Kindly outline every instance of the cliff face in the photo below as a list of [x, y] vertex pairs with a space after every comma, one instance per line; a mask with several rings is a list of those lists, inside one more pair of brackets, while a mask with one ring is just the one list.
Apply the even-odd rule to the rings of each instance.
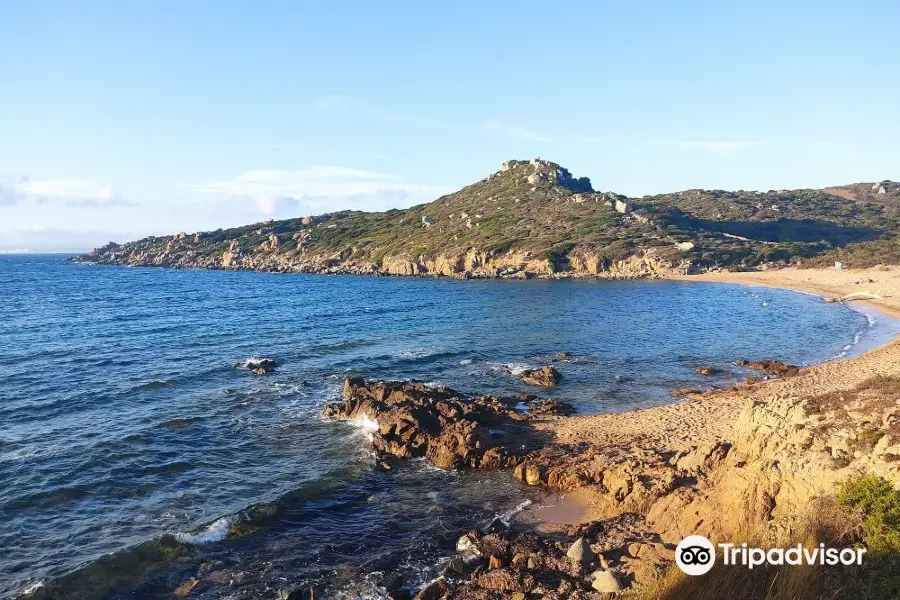
[[124, 244], [111, 243], [78, 259], [106, 264], [307, 273], [336, 273], [471, 277], [598, 277], [619, 278], [652, 277], [669, 272], [750, 266], [819, 254], [841, 244], [879, 238], [895, 227], [884, 206], [859, 202], [813, 190], [756, 193], [695, 190], [634, 200], [611, 192], [596, 192], [586, 177], [577, 178], [555, 163], [537, 160], [504, 162], [498, 172], [429, 204], [381, 213], [345, 212], [262, 223], [227, 230], [147, 238]]

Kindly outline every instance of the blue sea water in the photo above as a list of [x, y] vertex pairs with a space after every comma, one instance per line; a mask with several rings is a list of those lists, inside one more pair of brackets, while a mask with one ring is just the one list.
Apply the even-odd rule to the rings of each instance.
[[[528, 387], [515, 376], [517, 369], [548, 364], [559, 351], [572, 357], [555, 363], [565, 379], [551, 394], [570, 401], [583, 413], [627, 410], [671, 401], [669, 390], [746, 376], [731, 363], [739, 359], [775, 358], [802, 365], [825, 361], [873, 344], [894, 332], [891, 321], [796, 292], [722, 284], [643, 281], [476, 281], [300, 275], [108, 267], [67, 262], [58, 256], [0, 256], [0, 597], [14, 597], [31, 587], [39, 598], [170, 598], [177, 584], [193, 576], [203, 580], [190, 597], [267, 598], [281, 585], [322, 581], [375, 596], [378, 573], [401, 572], [407, 577], [426, 576], [437, 558], [447, 553], [460, 529], [512, 510], [536, 494], [503, 473], [444, 473], [415, 460], [387, 473], [373, 470], [363, 431], [318, 417], [322, 404], [338, 399], [345, 375], [440, 382], [465, 393], [547, 392]], [[280, 368], [266, 377], [253, 376], [239, 366], [253, 356], [276, 358]], [[730, 373], [712, 381], [692, 373], [700, 364], [721, 367]]]

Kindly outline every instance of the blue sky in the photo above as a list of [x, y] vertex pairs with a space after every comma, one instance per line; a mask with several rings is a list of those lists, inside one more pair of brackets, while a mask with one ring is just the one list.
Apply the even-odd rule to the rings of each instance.
[[596, 189], [639, 195], [690, 188], [759, 189], [809, 187], [900, 177], [900, 81], [898, 74], [900, 3], [894, 1], [742, 2], [420, 2], [261, 1], [0, 2], [0, 250], [84, 250], [106, 242], [180, 231], [196, 231], [347, 208], [374, 210], [426, 202], [496, 171], [504, 159], [541, 156], [590, 177]]

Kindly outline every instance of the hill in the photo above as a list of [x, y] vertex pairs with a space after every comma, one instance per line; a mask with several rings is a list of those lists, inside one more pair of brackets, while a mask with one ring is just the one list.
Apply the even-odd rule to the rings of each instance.
[[546, 277], [551, 276], [642, 277], [676, 272], [751, 268], [825, 256], [851, 244], [892, 244], [900, 216], [900, 184], [884, 182], [815, 190], [742, 191], [696, 190], [636, 198], [595, 190], [587, 177], [577, 178], [557, 163], [536, 159], [505, 161], [498, 172], [435, 201], [405, 209], [374, 213], [351, 211], [261, 223], [225, 230], [147, 238], [123, 244], [111, 243], [77, 259], [105, 264], [294, 272], [423, 275], [467, 277]]

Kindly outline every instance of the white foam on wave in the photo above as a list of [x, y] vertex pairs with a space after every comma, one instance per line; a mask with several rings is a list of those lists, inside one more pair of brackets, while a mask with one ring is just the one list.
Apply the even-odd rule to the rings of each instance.
[[22, 592], [23, 596], [27, 596], [32, 594], [44, 587], [44, 583], [42, 581], [38, 581], [38, 582], [28, 587]]
[[442, 353], [444, 351], [442, 348], [434, 347], [416, 347], [394, 353], [392, 356], [396, 359], [409, 360], [415, 360], [429, 357], [430, 356]]
[[513, 508], [506, 512], [497, 516], [509, 527], [509, 521], [516, 515], [522, 512], [526, 508], [532, 504], [532, 502], [529, 498], [521, 502]]
[[263, 361], [270, 360], [274, 360], [266, 357], [260, 357], [252, 356], [244, 360], [244, 361], [240, 364], [242, 368], [248, 368], [252, 364], [257, 364]]
[[238, 518], [232, 515], [218, 519], [201, 530], [194, 533], [177, 532], [174, 536], [179, 542], [197, 545], [221, 541], [227, 538], [229, 529], [233, 526]]
[[507, 372], [515, 376], [519, 376], [524, 371], [533, 368], [529, 365], [524, 363], [490, 363], [491, 370]]
[[463, 366], [472, 364], [473, 360], [471, 359], [463, 359], [459, 361], [459, 365], [461, 365]]
[[369, 418], [368, 415], [362, 414], [364, 415], [351, 420], [350, 423], [359, 428], [364, 432], [372, 434], [379, 431], [380, 427], [377, 420]]

